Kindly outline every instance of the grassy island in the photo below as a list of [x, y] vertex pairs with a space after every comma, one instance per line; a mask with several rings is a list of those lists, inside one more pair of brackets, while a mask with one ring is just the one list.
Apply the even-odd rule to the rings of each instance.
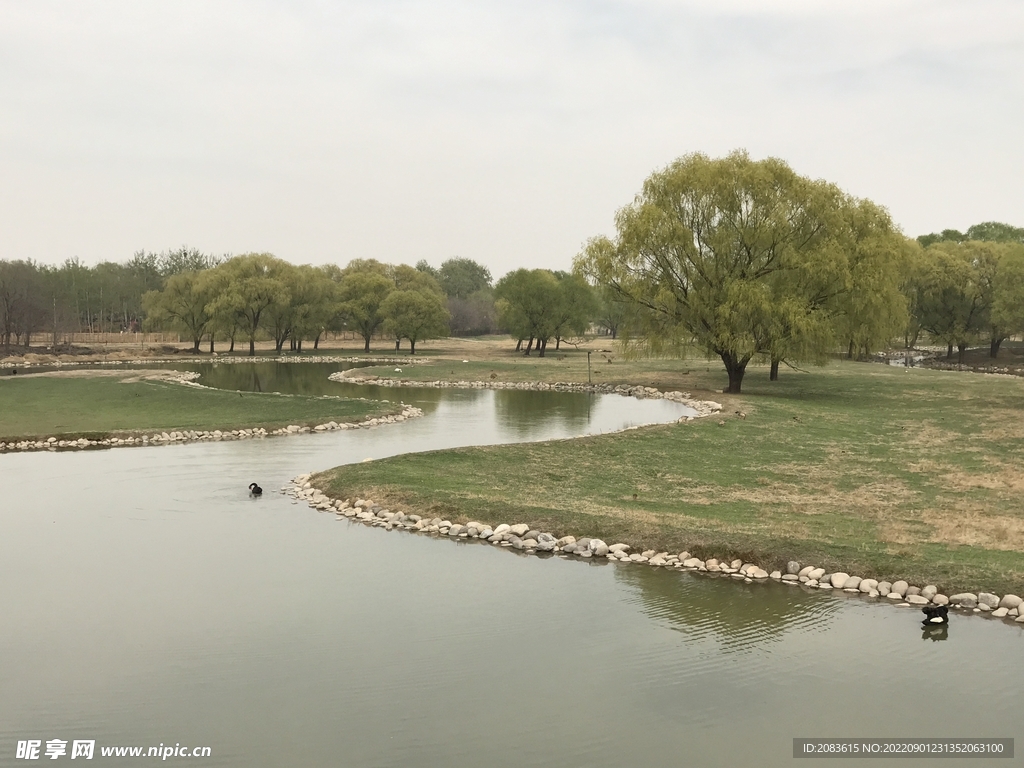
[[[721, 417], [572, 440], [420, 453], [331, 470], [320, 475], [316, 484], [334, 496], [366, 495], [458, 521], [521, 522], [555, 533], [595, 536], [645, 549], [688, 550], [699, 556], [735, 556], [778, 567], [790, 559], [877, 577], [896, 576], [949, 589], [983, 589], [1019, 593], [1024, 585], [1024, 379], [845, 362], [807, 372], [784, 371], [778, 382], [768, 382], [767, 370], [752, 369], [739, 396], [721, 395], [722, 373], [697, 364], [663, 361], [629, 364], [604, 353], [591, 355], [601, 381], [637, 383], [687, 391], [726, 404]], [[574, 352], [541, 360], [489, 360], [465, 363], [455, 358], [403, 369], [364, 369], [353, 373], [421, 379], [587, 381], [586, 353]]]
[[399, 412], [398, 404], [332, 397], [316, 397], [267, 393], [244, 393], [189, 386], [167, 380], [167, 371], [109, 371], [81, 370], [40, 374], [0, 376], [0, 441], [56, 436], [62, 438], [85, 436], [93, 438], [153, 431], [231, 429], [261, 427], [269, 429], [290, 425], [313, 425], [330, 421], [343, 422]]

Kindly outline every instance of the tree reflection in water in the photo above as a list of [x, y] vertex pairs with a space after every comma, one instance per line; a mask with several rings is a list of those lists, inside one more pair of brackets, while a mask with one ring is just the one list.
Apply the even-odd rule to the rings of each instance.
[[575, 393], [544, 391], [494, 390], [494, 408], [496, 418], [502, 429], [523, 440], [542, 437], [550, 433], [551, 427], [556, 425], [570, 432], [582, 432], [590, 422], [595, 395], [586, 393]]

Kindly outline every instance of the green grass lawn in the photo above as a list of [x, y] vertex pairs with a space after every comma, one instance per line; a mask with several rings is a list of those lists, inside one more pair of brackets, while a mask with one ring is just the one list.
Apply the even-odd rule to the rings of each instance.
[[[664, 361], [629, 364], [614, 357], [603, 369], [608, 379], [690, 390], [725, 403], [724, 416], [578, 440], [453, 450], [403, 456], [327, 471], [316, 483], [338, 497], [365, 495], [457, 520], [526, 523], [559, 534], [590, 535], [647, 549], [688, 550], [700, 556], [735, 556], [778, 567], [790, 559], [868, 576], [906, 578], [917, 584], [935, 583], [944, 589], [981, 589], [1022, 594], [1024, 581], [1024, 379], [843, 362], [807, 372], [783, 371], [779, 382], [768, 382], [766, 369], [750, 369], [742, 397], [711, 394], [726, 383], [720, 367]], [[445, 361], [403, 370], [403, 377], [482, 379], [586, 380], [586, 359], [561, 360], [461, 363]]]
[[291, 424], [313, 425], [331, 421], [352, 421], [400, 410], [397, 404], [341, 398], [327, 398], [261, 393], [241, 393], [193, 387], [168, 382], [138, 380], [137, 372], [118, 375], [62, 377], [42, 376], [0, 376], [0, 441], [49, 436], [89, 436], [176, 429], [231, 429], [256, 427], [275, 428]]

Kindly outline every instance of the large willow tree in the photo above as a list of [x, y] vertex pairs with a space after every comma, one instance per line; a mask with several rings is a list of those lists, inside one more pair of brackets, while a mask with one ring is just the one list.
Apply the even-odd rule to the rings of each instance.
[[[883, 210], [851, 199], [833, 185], [799, 176], [779, 159], [753, 160], [741, 150], [719, 160], [692, 153], [649, 177], [634, 202], [617, 213], [617, 239], [601, 237], [590, 240], [575, 266], [639, 309], [633, 336], [654, 353], [695, 344], [722, 359], [729, 377], [728, 392], [739, 393], [747, 365], [756, 355], [770, 359], [776, 368], [779, 360], [821, 360], [835, 346], [838, 319], [852, 308], [843, 300], [857, 286], [856, 273], [877, 272], [875, 285], [891, 283], [890, 300], [904, 302], [899, 290], [902, 236], [895, 231]], [[865, 226], [865, 215], [878, 219], [874, 226]], [[870, 270], [863, 260], [874, 262]]]

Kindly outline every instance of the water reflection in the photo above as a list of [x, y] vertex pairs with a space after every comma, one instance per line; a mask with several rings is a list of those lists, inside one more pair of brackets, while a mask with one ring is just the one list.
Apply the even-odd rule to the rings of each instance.
[[948, 625], [942, 625], [938, 626], [925, 626], [922, 631], [922, 640], [940, 641], [944, 641], [948, 639]]
[[557, 425], [575, 432], [590, 423], [594, 406], [595, 395], [584, 393], [532, 392], [513, 390], [495, 390], [494, 409], [500, 424], [512, 434], [523, 440], [535, 439], [547, 425]]
[[841, 606], [840, 600], [824, 600], [818, 595], [775, 584], [749, 584], [731, 577], [668, 571], [660, 568], [622, 566], [616, 568], [616, 580], [636, 588], [635, 595], [649, 617], [665, 622], [692, 640], [713, 636], [723, 651], [738, 652], [753, 646], [782, 640], [785, 636], [796, 633], [816, 633], [824, 631]]
[[270, 392], [316, 396], [339, 394], [337, 384], [328, 380], [328, 376], [332, 373], [357, 367], [362, 364], [346, 363], [317, 363], [283, 364], [271, 362], [257, 363], [210, 363], [166, 364], [159, 367], [199, 372], [200, 376], [199, 383], [213, 388], [255, 392]]

